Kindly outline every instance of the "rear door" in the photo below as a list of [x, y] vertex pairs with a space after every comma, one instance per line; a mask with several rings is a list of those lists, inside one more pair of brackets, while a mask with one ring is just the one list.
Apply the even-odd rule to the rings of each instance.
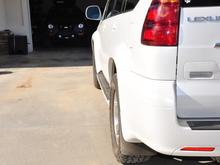
[[124, 3], [124, 0], [109, 0], [106, 7], [103, 18], [104, 19], [100, 22], [99, 29], [101, 43], [100, 48], [101, 46], [100, 61], [101, 67], [104, 74], [107, 79], [109, 77], [108, 66], [109, 59], [112, 54], [113, 49], [114, 51], [115, 45], [116, 43], [117, 45], [117, 38], [118, 36], [116, 35], [118, 30], [117, 23], [115, 17], [117, 17], [117, 15], [121, 14]]
[[182, 5], [180, 18], [179, 41], [178, 53], [177, 70], [177, 87], [176, 91], [177, 95], [177, 114], [179, 118], [220, 118], [220, 48], [220, 0], [182, 0]]

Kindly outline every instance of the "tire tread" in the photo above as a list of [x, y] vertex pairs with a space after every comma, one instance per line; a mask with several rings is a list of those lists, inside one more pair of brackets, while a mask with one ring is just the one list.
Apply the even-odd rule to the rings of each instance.
[[[127, 154], [127, 151], [126, 154], [123, 152], [122, 154], [122, 151], [125, 151], [133, 145], [135, 145], [136, 144], [132, 144], [125, 141], [123, 137], [122, 132], [120, 134], [120, 143], [118, 147], [115, 146], [117, 146], [114, 141], [113, 138], [114, 137], [113, 133], [112, 119], [111, 120], [112, 114], [112, 110], [113, 106], [111, 102], [110, 105], [110, 118], [111, 128], [112, 134], [111, 132], [112, 137], [113, 147], [114, 153], [118, 161], [119, 162], [123, 164], [128, 164], [126, 165], [133, 164], [138, 164], [146, 162], [151, 158], [151, 156], [145, 155], [138, 155]], [[115, 91], [118, 91], [117, 76], [117, 74], [115, 74], [112, 79], [111, 86], [111, 100], [113, 100], [113, 98], [112, 98]], [[123, 147], [123, 150], [122, 149]]]

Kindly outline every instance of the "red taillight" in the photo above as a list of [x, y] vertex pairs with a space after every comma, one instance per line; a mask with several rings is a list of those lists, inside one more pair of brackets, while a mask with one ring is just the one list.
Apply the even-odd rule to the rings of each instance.
[[215, 150], [215, 148], [213, 147], [185, 147], [180, 150], [182, 151], [194, 151], [207, 152], [211, 152]]
[[142, 43], [147, 45], [156, 46], [176, 46], [178, 38], [179, 20], [180, 4], [179, 0], [153, 0], [149, 9], [146, 19], [144, 23], [142, 35]]

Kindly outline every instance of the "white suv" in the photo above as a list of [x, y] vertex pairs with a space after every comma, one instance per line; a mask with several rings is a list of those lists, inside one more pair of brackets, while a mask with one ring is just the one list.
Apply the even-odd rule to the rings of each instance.
[[185, 157], [210, 157], [216, 160], [220, 155], [220, 72], [219, 68], [220, 62], [220, 1], [215, 0], [108, 0], [104, 13], [101, 17], [99, 6], [89, 6], [86, 11], [87, 18], [100, 21], [97, 31], [93, 34], [92, 41], [93, 54], [94, 82], [97, 88], [102, 88], [104, 94], [110, 105], [110, 119], [113, 149], [118, 160], [122, 163], [137, 163], [146, 161], [153, 155], [159, 153], [172, 156]]

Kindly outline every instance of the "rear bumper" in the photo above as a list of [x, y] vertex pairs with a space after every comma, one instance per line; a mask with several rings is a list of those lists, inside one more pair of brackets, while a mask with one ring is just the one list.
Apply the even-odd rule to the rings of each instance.
[[[148, 79], [138, 75], [129, 71], [119, 71], [118, 74], [119, 92], [121, 111], [123, 135], [126, 141], [131, 142], [142, 142], [154, 150], [162, 154], [175, 156], [210, 157], [220, 157], [220, 130], [192, 130], [187, 124], [183, 124], [177, 119], [176, 108], [176, 96], [175, 87], [176, 89], [175, 81], [160, 81]], [[198, 152], [180, 151], [184, 147], [215, 147], [215, 150], [211, 152]]]

